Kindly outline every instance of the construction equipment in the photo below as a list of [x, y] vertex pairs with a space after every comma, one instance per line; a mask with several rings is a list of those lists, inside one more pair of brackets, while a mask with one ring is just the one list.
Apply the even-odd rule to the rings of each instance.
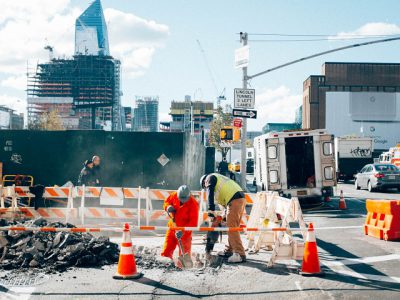
[[[213, 251], [214, 246], [218, 241], [219, 238], [222, 242], [222, 232], [214, 231], [208, 231], [206, 237], [206, 246], [205, 250], [206, 254], [206, 257], [209, 258], [211, 257], [211, 251]], [[210, 214], [208, 215], [210, 219], [211, 225], [211, 227], [222, 227], [223, 220], [222, 216], [217, 216]]]
[[[189, 253], [185, 253], [184, 246], [183, 248], [182, 240], [183, 232], [179, 230], [178, 232], [177, 230], [175, 235], [178, 241], [178, 246], [181, 254], [182, 255], [178, 256], [178, 260], [181, 264], [183, 268], [193, 268], [193, 262]], [[168, 212], [167, 213], [168, 215], [171, 220], [172, 220], [174, 228], [175, 227], [177, 227], [174, 217]]]

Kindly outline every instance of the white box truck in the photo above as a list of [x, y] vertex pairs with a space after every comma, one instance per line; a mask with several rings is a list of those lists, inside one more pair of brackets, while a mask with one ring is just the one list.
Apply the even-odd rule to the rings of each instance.
[[348, 136], [344, 137], [335, 137], [335, 157], [336, 163], [337, 179], [345, 181], [352, 180], [354, 179], [354, 175], [366, 165], [373, 163], [373, 138], [367, 137], [355, 137]]
[[301, 203], [314, 202], [320, 202], [323, 198], [333, 196], [333, 188], [336, 184], [335, 160], [334, 151], [334, 139], [333, 135], [329, 134], [324, 130], [298, 130], [300, 131], [277, 132], [273, 132], [254, 138], [255, 160], [255, 183], [257, 190], [278, 191], [281, 196], [288, 197], [294, 196], [298, 197]]

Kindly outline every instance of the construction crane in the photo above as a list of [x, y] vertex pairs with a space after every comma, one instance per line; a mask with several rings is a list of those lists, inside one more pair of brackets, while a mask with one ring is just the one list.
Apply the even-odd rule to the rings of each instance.
[[199, 40], [198, 39], [196, 40], [199, 47], [200, 52], [201, 52], [208, 72], [214, 88], [215, 90], [215, 94], [218, 95], [217, 98], [217, 107], [220, 107], [221, 105], [221, 101], [222, 101], [226, 100], [225, 93], [225, 88], [221, 91], [223, 92], [219, 92], [214, 75], [209, 64], [208, 59], [204, 50]]

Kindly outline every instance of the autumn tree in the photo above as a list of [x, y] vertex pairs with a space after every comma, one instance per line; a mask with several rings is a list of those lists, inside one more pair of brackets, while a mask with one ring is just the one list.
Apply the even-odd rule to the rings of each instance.
[[226, 157], [227, 154], [230, 148], [226, 147], [221, 147], [220, 142], [220, 130], [225, 126], [231, 126], [232, 124], [232, 115], [229, 113], [225, 113], [220, 105], [217, 109], [215, 115], [214, 113], [214, 118], [210, 125], [209, 141], [211, 146], [216, 148], [216, 150], [221, 152], [222, 153], [222, 157]]
[[33, 122], [32, 122], [28, 125], [28, 129], [33, 130], [55, 131], [60, 130], [65, 130], [60, 117], [57, 110], [53, 110], [46, 112], [41, 115], [40, 118]]

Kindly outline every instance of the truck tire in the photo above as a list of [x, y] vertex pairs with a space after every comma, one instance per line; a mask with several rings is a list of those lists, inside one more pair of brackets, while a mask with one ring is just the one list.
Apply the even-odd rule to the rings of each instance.
[[370, 192], [374, 192], [375, 190], [375, 188], [373, 188], [371, 183], [372, 182], [368, 181], [368, 191]]
[[360, 186], [358, 185], [357, 178], [355, 181], [355, 186], [356, 190], [360, 190]]

